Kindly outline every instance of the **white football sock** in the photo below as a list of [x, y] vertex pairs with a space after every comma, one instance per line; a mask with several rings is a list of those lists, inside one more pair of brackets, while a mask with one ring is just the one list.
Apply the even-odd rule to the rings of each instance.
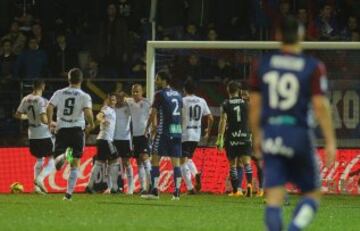
[[92, 189], [94, 185], [96, 178], [97, 180], [98, 175], [101, 171], [102, 167], [102, 163], [98, 161], [95, 161], [95, 162], [92, 168], [91, 173], [90, 179], [88, 184], [87, 186]]
[[133, 174], [133, 169], [131, 165], [130, 165], [126, 167], [127, 180], [128, 186], [128, 193], [131, 194], [132, 194], [134, 189]]
[[191, 173], [194, 177], [198, 174], [198, 172], [197, 168], [192, 160], [193, 159], [188, 159], [186, 163]]
[[145, 169], [143, 164], [139, 164], [141, 165], [138, 165], [139, 181], [140, 181], [141, 189], [144, 190], [146, 189], [146, 181], [147, 179]]
[[182, 176], [184, 179], [187, 189], [188, 190], [192, 190], [193, 188], [193, 186], [191, 178], [191, 173], [186, 163], [182, 165], [181, 166], [181, 170]]
[[50, 157], [47, 164], [42, 170], [38, 177], [39, 181], [41, 181], [41, 182], [49, 175], [55, 170], [55, 162], [54, 158]]
[[69, 177], [68, 179], [67, 190], [66, 192], [71, 195], [73, 192], [76, 185], [77, 180], [78, 176], [78, 172], [79, 172], [78, 168], [71, 168]]
[[109, 173], [111, 185], [111, 189], [116, 190], [114, 191], [118, 190], [118, 183], [117, 183], [119, 172], [120, 164], [116, 162], [117, 163], [114, 163], [110, 164], [110, 171]]
[[39, 175], [41, 171], [43, 162], [43, 159], [42, 158], [38, 158], [36, 161], [35, 165], [34, 166], [34, 179], [36, 179]]
[[146, 181], [149, 186], [151, 183], [151, 163], [150, 159], [146, 159], [144, 162], [144, 166], [146, 174], [146, 179], [147, 177]]

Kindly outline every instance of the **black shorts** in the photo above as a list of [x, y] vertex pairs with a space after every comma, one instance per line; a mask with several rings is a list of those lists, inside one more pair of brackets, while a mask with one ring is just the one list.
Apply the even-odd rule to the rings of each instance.
[[53, 143], [51, 139], [52, 138], [46, 138], [42, 139], [30, 139], [29, 142], [30, 154], [37, 158], [47, 157], [52, 155], [53, 153]]
[[149, 149], [148, 140], [145, 136], [136, 136], [138, 137], [133, 137], [133, 155], [135, 158], [139, 158], [141, 154], [145, 154], [149, 153]]
[[114, 144], [116, 148], [118, 155], [123, 158], [131, 158], [132, 156], [131, 148], [129, 140], [114, 140]]
[[97, 147], [97, 153], [95, 157], [96, 160], [104, 161], [109, 160], [113, 160], [117, 158], [118, 156], [117, 151], [112, 141], [100, 139], [98, 139], [96, 143]]
[[55, 155], [57, 156], [65, 152], [65, 151], [67, 147], [71, 147], [73, 150], [73, 156], [76, 158], [81, 158], [83, 153], [85, 142], [84, 138], [85, 138], [83, 130], [79, 127], [73, 127], [71, 128], [62, 128], [58, 131], [56, 135], [55, 146]]
[[197, 148], [198, 142], [194, 141], [187, 141], [182, 143], [182, 157], [186, 157], [190, 159], [192, 158], [195, 150]]
[[231, 141], [225, 141], [225, 150], [227, 155], [227, 159], [232, 160], [238, 157], [245, 156], [251, 156], [252, 152], [252, 147], [250, 142]]

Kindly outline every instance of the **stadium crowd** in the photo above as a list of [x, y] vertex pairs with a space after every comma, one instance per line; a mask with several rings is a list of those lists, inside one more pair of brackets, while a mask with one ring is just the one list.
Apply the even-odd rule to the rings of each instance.
[[[152, 38], [151, 18], [153, 17], [156, 24], [156, 40], [165, 40], [274, 40], [275, 29], [287, 15], [295, 15], [306, 25], [306, 41], [360, 41], [358, 19], [360, 15], [360, 2], [349, 0], [344, 1], [332, 0], [246, 0], [242, 1], [232, 0], [158, 0], [155, 9], [151, 10], [152, 0], [119, 0], [115, 1], [85, 0], [71, 1], [57, 0], [51, 1], [41, 0], [15, 1], [5, 0], [0, 3], [0, 83], [1, 98], [6, 95], [8, 100], [0, 103], [0, 118], [8, 119], [14, 113], [14, 105], [19, 101], [18, 90], [14, 93], [14, 89], [19, 89], [19, 81], [41, 78], [63, 79], [71, 67], [78, 66], [84, 71], [85, 79], [110, 79], [114, 81], [126, 79], [144, 80], [146, 69], [145, 50], [146, 42]], [[230, 79], [246, 78], [251, 57], [241, 52], [236, 52], [229, 56], [225, 55], [215, 56], [194, 51], [182, 55], [167, 66], [178, 80], [188, 79], [226, 82]]]

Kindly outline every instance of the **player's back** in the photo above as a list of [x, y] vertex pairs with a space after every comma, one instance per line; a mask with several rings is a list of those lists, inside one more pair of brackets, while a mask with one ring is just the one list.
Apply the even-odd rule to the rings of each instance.
[[115, 129], [114, 139], [117, 140], [130, 140], [131, 138], [130, 124], [131, 120], [131, 116], [129, 107], [127, 103], [125, 103], [125, 104], [118, 107], [115, 107], [116, 118]]
[[18, 109], [19, 112], [27, 114], [29, 126], [29, 138], [32, 139], [38, 139], [47, 138], [51, 136], [48, 128], [47, 125], [42, 123], [41, 120], [41, 114], [46, 113], [46, 105], [47, 107], [48, 100], [38, 95], [28, 94], [30, 95], [25, 96], [22, 101]]
[[57, 107], [57, 123], [58, 128], [74, 127], [78, 127], [85, 128], [84, 108], [91, 108], [92, 106], [91, 97], [85, 92], [78, 88], [66, 87], [55, 92], [53, 96], [50, 100], [50, 103]]
[[185, 141], [198, 141], [200, 140], [201, 132], [201, 124], [203, 115], [207, 115], [211, 113], [206, 102], [204, 99], [195, 95], [190, 95], [188, 96], [183, 97], [183, 121], [182, 125], [183, 129], [182, 140]]
[[161, 98], [157, 101], [159, 102], [159, 120], [158, 133], [162, 134], [166, 134], [175, 137], [181, 137], [181, 133], [182, 129], [181, 128], [182, 118], [181, 114], [182, 106], [182, 98], [179, 92], [170, 88], [166, 88], [159, 91], [154, 98]]
[[247, 102], [243, 99], [239, 97], [233, 97], [224, 101], [221, 107], [224, 113], [225, 112], [227, 116], [227, 128], [226, 133], [228, 137], [230, 133], [235, 137], [240, 136], [240, 133], [244, 135], [243, 139], [244, 138], [250, 139], [248, 138], [250, 137], [249, 130], [247, 121], [247, 117], [248, 109]]
[[311, 118], [312, 114], [310, 108], [311, 96], [322, 88], [327, 86], [317, 86], [326, 83], [325, 73], [323, 64], [314, 58], [303, 54], [293, 54], [280, 52], [266, 55], [260, 59], [257, 68], [257, 85], [261, 90], [263, 103], [262, 104], [262, 109], [261, 122], [262, 126], [275, 126], [279, 125], [288, 126], [295, 126], [307, 128], [311, 126]]

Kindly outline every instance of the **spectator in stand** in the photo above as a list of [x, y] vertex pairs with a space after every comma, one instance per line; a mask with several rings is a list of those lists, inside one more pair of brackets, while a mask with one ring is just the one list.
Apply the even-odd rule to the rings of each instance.
[[68, 71], [75, 66], [78, 66], [78, 55], [76, 50], [69, 46], [65, 34], [61, 33], [56, 36], [56, 43], [52, 49], [51, 50], [49, 59], [50, 67], [53, 77], [61, 77], [66, 78], [67, 74]]
[[39, 45], [39, 48], [44, 50], [48, 49], [50, 45], [48, 44], [50, 43], [49, 41], [43, 33], [42, 26], [38, 23], [36, 23], [32, 25], [31, 29], [32, 35], [30, 36], [36, 38], [37, 41]]
[[322, 9], [316, 21], [317, 27], [320, 33], [320, 40], [323, 40], [334, 41], [339, 39], [338, 24], [338, 22], [335, 14], [334, 13], [332, 6], [328, 4], [325, 4]]
[[194, 24], [191, 23], [186, 26], [186, 30], [184, 36], [184, 40], [195, 41], [200, 40], [200, 34], [198, 32], [197, 26]]
[[300, 7], [299, 6], [297, 13], [297, 17], [300, 22], [302, 22], [306, 29], [305, 40], [310, 41], [315, 41], [319, 40], [319, 31], [318, 31], [315, 23], [308, 14], [308, 10], [306, 8]]
[[3, 36], [1, 40], [10, 40], [12, 44], [12, 47], [14, 54], [18, 55], [19, 54], [23, 51], [24, 47], [25, 47], [26, 39], [25, 35], [22, 34], [19, 29], [19, 23], [15, 21], [11, 24], [9, 33], [8, 33], [4, 36]]
[[352, 39], [352, 33], [355, 32], [359, 31], [359, 28], [357, 18], [354, 16], [349, 16], [347, 20], [347, 23], [343, 30], [341, 32], [340, 37], [341, 35], [341, 40], [347, 41], [351, 41]]
[[202, 66], [200, 62], [199, 56], [195, 54], [191, 54], [188, 58], [188, 62], [185, 68], [186, 68], [186, 75], [185, 73], [186, 78], [184, 81], [189, 79], [196, 82], [203, 78]]
[[223, 58], [219, 58], [216, 63], [216, 65], [214, 69], [213, 70], [213, 79], [223, 82], [226, 85], [229, 80], [233, 78], [233, 74], [234, 74], [230, 63]]
[[138, 78], [145, 79], [146, 77], [146, 52], [142, 52], [144, 53], [138, 58], [137, 58], [132, 66], [131, 70], [134, 78]]
[[15, 68], [15, 72], [14, 74], [16, 78], [30, 79], [34, 79], [43, 78], [48, 76], [48, 61], [46, 52], [40, 49], [39, 50], [39, 45], [36, 38], [30, 38], [28, 42], [28, 50], [24, 50], [18, 57], [16, 61]]
[[207, 40], [212, 41], [217, 41], [218, 39], [218, 35], [215, 29], [211, 29], [209, 30], [208, 31], [207, 36]]
[[84, 75], [85, 79], [96, 79], [103, 78], [102, 73], [100, 71], [98, 63], [95, 59], [91, 58], [90, 59], [85, 70], [84, 71]]
[[172, 38], [175, 40], [181, 40], [183, 36], [183, 26], [185, 23], [185, 0], [158, 0], [157, 7], [157, 12], [156, 14], [158, 26], [158, 30], [164, 34], [168, 34]]
[[1, 43], [2, 50], [3, 52], [0, 57], [0, 82], [1, 88], [5, 89], [5, 88], [9, 86], [9, 82], [11, 81], [13, 77], [14, 67], [16, 59], [16, 55], [13, 54], [12, 49], [12, 45], [10, 40], [3, 40]]
[[128, 0], [118, 0], [118, 7], [119, 17], [121, 18], [129, 25], [130, 18], [132, 14], [132, 7]]
[[107, 8], [107, 16], [106, 20], [102, 23], [99, 30], [99, 34], [97, 50], [97, 58], [100, 62], [100, 67], [104, 70], [106, 77], [115, 78], [118, 76], [123, 66], [127, 59], [129, 46], [128, 35], [128, 29], [127, 25], [125, 21], [118, 17], [116, 4], [109, 4]]

